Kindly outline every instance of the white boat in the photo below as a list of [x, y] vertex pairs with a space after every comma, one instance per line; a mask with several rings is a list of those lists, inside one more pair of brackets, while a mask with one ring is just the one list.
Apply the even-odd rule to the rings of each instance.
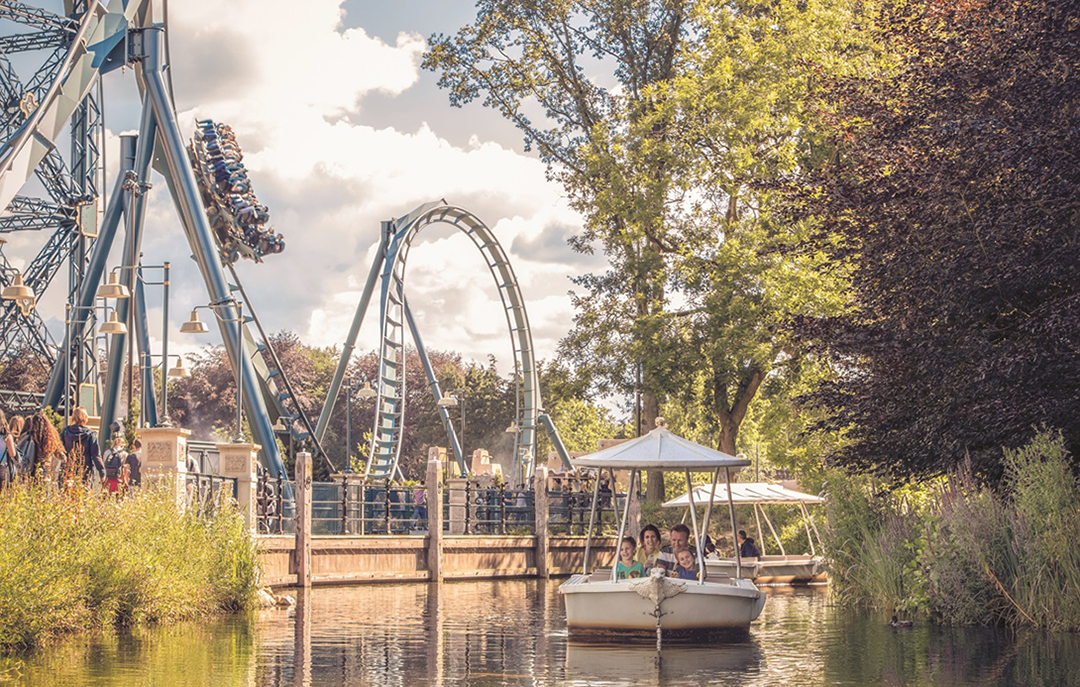
[[[713, 553], [706, 557], [708, 575], [735, 575], [738, 568], [742, 577], [753, 580], [756, 585], [777, 585], [823, 583], [827, 581], [823, 559], [816, 553], [821, 539], [807, 506], [823, 503], [822, 498], [791, 489], [782, 485], [767, 483], [734, 483], [728, 484], [699, 485], [686, 493], [663, 504], [667, 508], [690, 508], [692, 502], [699, 507], [710, 502], [725, 503], [729, 501], [736, 504], [753, 506], [758, 536], [757, 544], [763, 555], [754, 558], [722, 557]], [[783, 503], [800, 509], [811, 550], [809, 554], [793, 555], [787, 553], [764, 507]], [[762, 518], [766, 521], [780, 554], [766, 554], [761, 525]]]
[[[659, 568], [639, 579], [617, 580], [614, 567], [589, 571], [589, 546], [587, 542], [583, 571], [560, 586], [566, 608], [568, 632], [573, 639], [634, 635], [661, 637], [681, 636], [700, 637], [732, 632], [745, 633], [764, 608], [765, 596], [750, 579], [742, 579], [737, 565], [734, 576], [706, 575], [703, 567], [697, 580], [681, 580], [665, 577]], [[731, 470], [747, 466], [749, 462], [675, 436], [658, 421], [659, 426], [647, 435], [595, 453], [572, 459], [574, 466], [608, 470], [613, 484], [615, 470], [630, 470], [627, 492], [631, 492], [642, 470], [678, 471], [685, 474], [689, 490], [691, 472], [712, 471], [714, 487], [722, 469], [730, 482]], [[692, 508], [693, 532], [699, 560], [703, 559], [701, 543], [710, 515], [709, 508], [699, 529], [696, 510]], [[592, 536], [601, 479], [596, 479], [587, 536]], [[622, 540], [629, 514], [630, 499], [626, 499], [617, 537]]]

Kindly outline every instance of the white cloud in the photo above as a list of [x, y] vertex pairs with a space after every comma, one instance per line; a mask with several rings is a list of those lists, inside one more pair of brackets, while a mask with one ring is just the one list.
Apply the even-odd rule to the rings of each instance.
[[[258, 266], [244, 261], [237, 267], [268, 331], [290, 328], [314, 345], [334, 345], [343, 342], [367, 275], [382, 220], [407, 213], [421, 203], [442, 198], [470, 209], [491, 226], [511, 258], [529, 308], [540, 357], [553, 357], [558, 340], [571, 326], [568, 276], [581, 261], [564, 242], [581, 222], [563, 201], [560, 187], [547, 181], [539, 160], [489, 141], [477, 130], [466, 147], [455, 147], [439, 135], [439, 113], [449, 107], [444, 93], [432, 93], [429, 121], [413, 132], [355, 124], [367, 93], [399, 94], [417, 83], [424, 40], [416, 33], [400, 33], [392, 46], [358, 28], [343, 29], [341, 0], [306, 0], [300, 12], [296, 3], [277, 0], [189, 0], [170, 6], [173, 77], [183, 127], [190, 132], [194, 119], [208, 117], [230, 124], [237, 133], [256, 192], [270, 208], [274, 224], [286, 237], [287, 249]], [[495, 286], [479, 254], [466, 237], [431, 227], [417, 241], [409, 260], [408, 293], [428, 347], [457, 350], [478, 361], [494, 353], [505, 370], [510, 368], [509, 336]], [[168, 194], [158, 193], [151, 208], [151, 223], [171, 227], [148, 240], [146, 253], [186, 254], [187, 248], [168, 211]], [[175, 289], [175, 313], [206, 299], [193, 264], [176, 258], [178, 280], [192, 279]], [[356, 349], [367, 350], [376, 347], [377, 303], [372, 303]], [[181, 337], [175, 345], [193, 345]]]

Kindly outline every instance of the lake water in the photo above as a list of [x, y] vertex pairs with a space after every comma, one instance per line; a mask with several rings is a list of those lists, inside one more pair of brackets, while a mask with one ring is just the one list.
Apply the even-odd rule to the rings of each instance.
[[234, 617], [103, 635], [65, 643], [26, 657], [0, 660], [0, 680], [29, 685], [232, 685], [276, 687], [310, 685], [695, 685], [727, 685], [805, 687], [848, 685], [1023, 686], [1080, 685], [1080, 636], [1028, 632], [1016, 634], [985, 628], [948, 629], [922, 624], [906, 629], [891, 629], [883, 618], [834, 607], [825, 588], [772, 591], [763, 613], [744, 640], [707, 646], [665, 646], [659, 661], [654, 646], [590, 646], [568, 642], [558, 581], [513, 580], [318, 588], [301, 597], [297, 608], [258, 612], [249, 618]]

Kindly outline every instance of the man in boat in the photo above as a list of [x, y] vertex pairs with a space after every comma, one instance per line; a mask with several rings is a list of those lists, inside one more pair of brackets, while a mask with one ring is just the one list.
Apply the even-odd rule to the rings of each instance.
[[669, 532], [669, 538], [670, 544], [662, 548], [657, 560], [660, 565], [670, 572], [675, 569], [678, 564], [677, 557], [679, 552], [687, 550], [696, 557], [696, 551], [689, 546], [690, 532], [689, 527], [682, 523], [673, 526]]
[[738, 530], [737, 537], [739, 548], [739, 554], [741, 558], [758, 558], [760, 554], [753, 539], [748, 537], [745, 530]]

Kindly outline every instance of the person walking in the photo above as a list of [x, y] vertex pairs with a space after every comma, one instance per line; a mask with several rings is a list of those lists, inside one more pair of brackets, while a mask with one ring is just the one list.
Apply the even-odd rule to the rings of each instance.
[[80, 406], [75, 409], [72, 416], [72, 424], [65, 428], [61, 438], [68, 457], [68, 463], [69, 469], [78, 470], [83, 482], [88, 484], [96, 471], [99, 479], [104, 477], [104, 470], [99, 454], [97, 436], [87, 425], [89, 417], [85, 408]]
[[112, 445], [105, 453], [103, 462], [104, 468], [104, 478], [103, 485], [109, 494], [115, 494], [119, 496], [119, 492], [121, 485], [121, 475], [127, 454], [123, 447], [124, 441], [123, 432], [115, 428], [111, 437]]
[[10, 431], [6, 415], [0, 410], [0, 452], [0, 487], [1, 492], [13, 482], [16, 475], [17, 454], [13, 437]]
[[16, 450], [22, 462], [21, 473], [32, 478], [40, 476], [47, 478], [52, 470], [52, 461], [58, 457], [62, 457], [64, 453], [64, 447], [59, 435], [52, 423], [41, 413], [37, 413], [28, 419]]
[[127, 476], [126, 484], [130, 488], [139, 488], [141, 485], [141, 467], [142, 463], [140, 453], [142, 449], [142, 445], [141, 440], [135, 439], [133, 446], [133, 451], [129, 452], [124, 460]]

